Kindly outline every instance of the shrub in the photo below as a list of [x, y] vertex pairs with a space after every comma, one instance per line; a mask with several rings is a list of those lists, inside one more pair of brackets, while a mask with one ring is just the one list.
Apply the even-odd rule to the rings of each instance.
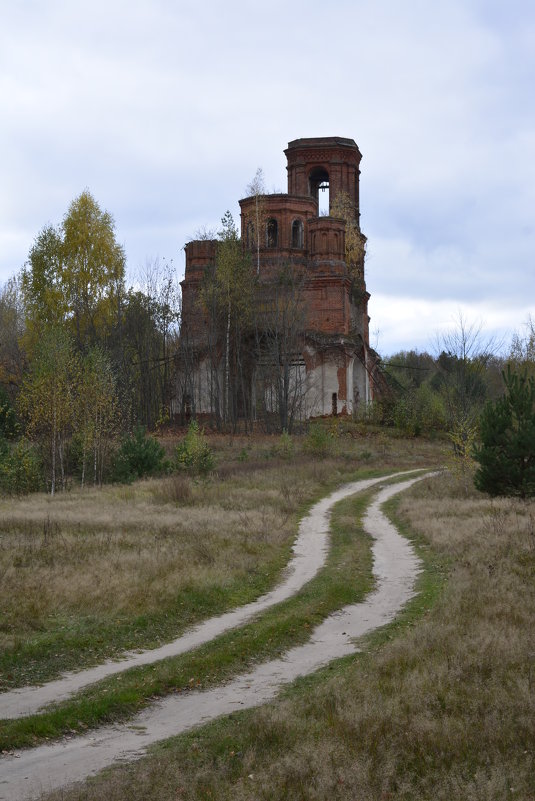
[[206, 441], [205, 434], [196, 421], [192, 421], [189, 426], [187, 433], [184, 439], [175, 449], [175, 462], [177, 469], [186, 470], [192, 474], [197, 474], [206, 475], [213, 470], [214, 464], [214, 458], [212, 450]]
[[303, 447], [306, 452], [314, 456], [321, 457], [325, 456], [328, 452], [330, 447], [330, 438], [327, 430], [321, 423], [312, 423], [309, 428]]
[[387, 425], [391, 423], [406, 436], [418, 436], [423, 432], [429, 432], [433, 430], [444, 430], [446, 423], [446, 418], [443, 399], [437, 393], [433, 391], [429, 384], [425, 383], [416, 388], [406, 390], [394, 401], [390, 401], [390, 407], [384, 421]]
[[423, 383], [416, 391], [416, 405], [418, 417], [421, 427], [424, 431], [443, 430], [446, 428], [446, 413], [443, 399], [438, 393], [434, 392], [428, 383]]
[[376, 426], [389, 425], [393, 425], [394, 406], [395, 402], [393, 397], [386, 396], [380, 400], [376, 399], [364, 406], [359, 407], [358, 413], [356, 419], [364, 422], [369, 425]]
[[239, 462], [246, 462], [249, 458], [249, 454], [246, 448], [242, 448], [237, 458]]
[[280, 436], [277, 443], [274, 445], [273, 450], [274, 455], [286, 460], [291, 460], [294, 456], [295, 450], [294, 443], [290, 434], [285, 429]]
[[474, 479], [475, 463], [473, 456], [475, 443], [477, 434], [477, 427], [466, 420], [460, 420], [448, 434], [448, 438], [452, 441], [453, 447], [452, 455], [448, 461], [448, 466], [452, 474], [457, 480], [464, 490], [464, 494], [467, 498], [470, 493], [470, 488]]
[[0, 441], [0, 489], [7, 494], [22, 495], [42, 490], [42, 462], [35, 448], [25, 440], [20, 440], [10, 448], [2, 437]]
[[165, 453], [163, 446], [154, 438], [146, 434], [146, 429], [142, 426], [137, 426], [132, 434], [123, 439], [120, 446], [113, 459], [112, 474], [112, 480], [120, 482], [129, 483], [137, 478], [156, 474], [163, 471], [165, 467], [164, 457]]
[[191, 480], [185, 475], [175, 473], [158, 482], [152, 493], [156, 500], [162, 503], [172, 503], [177, 505], [190, 503], [192, 499]]
[[414, 397], [408, 393], [398, 399], [393, 408], [393, 420], [394, 426], [406, 436], [418, 436], [421, 431], [421, 426], [415, 408]]

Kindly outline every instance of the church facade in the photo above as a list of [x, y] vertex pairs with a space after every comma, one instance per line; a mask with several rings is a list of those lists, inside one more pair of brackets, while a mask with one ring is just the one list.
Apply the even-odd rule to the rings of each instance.
[[[242, 391], [247, 402], [240, 405], [254, 420], [263, 410], [275, 414], [290, 400], [292, 417], [302, 419], [328, 415], [353, 414], [373, 399], [376, 354], [369, 347], [368, 295], [364, 272], [365, 237], [360, 230], [359, 182], [361, 154], [354, 140], [335, 137], [297, 139], [287, 144], [288, 193], [254, 194], [241, 200], [241, 245], [254, 275], [256, 316], [247, 358], [242, 358]], [[189, 413], [206, 414], [214, 412], [215, 390], [224, 399], [225, 371], [229, 370], [224, 341], [209, 341], [209, 325], [201, 302], [203, 282], [217, 267], [217, 240], [190, 241], [186, 246], [186, 266], [182, 289], [182, 343], [188, 342], [180, 358], [177, 404]], [[320, 194], [328, 191], [329, 211], [320, 215]], [[291, 283], [292, 297], [279, 289]], [[281, 275], [290, 276], [292, 281], [281, 281]], [[277, 341], [276, 356], [272, 346]]]

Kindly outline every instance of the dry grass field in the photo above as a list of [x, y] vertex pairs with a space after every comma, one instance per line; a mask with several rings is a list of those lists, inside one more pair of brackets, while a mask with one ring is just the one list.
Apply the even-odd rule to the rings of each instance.
[[[190, 486], [185, 478], [172, 478], [142, 482], [133, 487], [113, 487], [83, 492], [75, 491], [53, 499], [43, 496], [1, 502], [0, 569], [2, 592], [0, 647], [5, 661], [11, 652], [12, 664], [6, 667], [4, 686], [33, 679], [45, 679], [67, 666], [84, 664], [123, 649], [150, 646], [169, 638], [200, 617], [251, 598], [272, 581], [286, 560], [294, 529], [292, 516], [285, 511], [276, 488], [258, 503], [258, 492], [244, 486], [224, 496], [219, 494], [217, 486]], [[185, 502], [170, 501], [166, 495], [185, 494]]]
[[[264, 708], [238, 713], [159, 746], [144, 760], [117, 768], [78, 788], [55, 793], [50, 799], [65, 801], [232, 799], [236, 801], [356, 799], [499, 801], [509, 799], [535, 800], [535, 503], [487, 499], [444, 474], [421, 483], [390, 506], [390, 512], [419, 549], [425, 564], [419, 595], [398, 621], [365, 640], [363, 653], [343, 660], [291, 687], [279, 701]], [[34, 516], [35, 550], [64, 539], [47, 580], [50, 585], [64, 569], [87, 586], [84, 594], [67, 588], [53, 592], [36, 631], [13, 603], [9, 627], [2, 629], [8, 651], [24, 666], [18, 678], [34, 669], [24, 647], [31, 641], [37, 651], [42, 638], [59, 636], [57, 620], [68, 617], [75, 629], [88, 615], [111, 621], [120, 605], [130, 637], [137, 632], [131, 621], [145, 615], [147, 639], [162, 637], [162, 631], [147, 633], [161, 606], [182, 597], [192, 619], [197, 609], [185, 589], [196, 575], [196, 598], [209, 597], [223, 605], [236, 602], [246, 577], [252, 593], [273, 582], [288, 553], [300, 510], [332, 486], [365, 471], [438, 465], [444, 457], [439, 445], [422, 441], [389, 439], [382, 435], [343, 439], [332, 454], [320, 460], [297, 453], [290, 461], [269, 454], [269, 442], [257, 443], [244, 459], [247, 442], [218, 442], [219, 475], [207, 481], [173, 486], [172, 478], [58, 499], [49, 519], [60, 531], [45, 532], [48, 498], [2, 502], [2, 571], [17, 571], [12, 555], [31, 549], [23, 529]], [[90, 555], [110, 547], [100, 569], [107, 570], [114, 601], [86, 578], [87, 558], [67, 558], [68, 544], [78, 536]], [[181, 550], [193, 564], [185, 572], [171, 555]], [[137, 588], [132, 587], [145, 560], [149, 563]], [[118, 579], [105, 562], [114, 562], [122, 575]], [[208, 533], [200, 556], [199, 534]], [[13, 581], [10, 592], [27, 593]], [[176, 528], [177, 545], [167, 542]], [[47, 560], [36, 556], [36, 570]], [[86, 523], [76, 521], [75, 508]]]
[[195, 621], [253, 599], [273, 585], [288, 560], [301, 509], [328, 489], [354, 476], [359, 468], [370, 471], [398, 462], [407, 465], [437, 464], [437, 447], [405, 447], [402, 441], [373, 438], [370, 442], [348, 438], [336, 443], [335, 453], [319, 461], [298, 453], [291, 459], [277, 456], [277, 437], [254, 440], [213, 437], [218, 470], [210, 479], [196, 480], [180, 475], [143, 481], [130, 486], [107, 486], [98, 490], [75, 490], [52, 497], [42, 494], [20, 499], [0, 499], [0, 690], [51, 679], [66, 669], [81, 667], [131, 649], [153, 647], [175, 637]]

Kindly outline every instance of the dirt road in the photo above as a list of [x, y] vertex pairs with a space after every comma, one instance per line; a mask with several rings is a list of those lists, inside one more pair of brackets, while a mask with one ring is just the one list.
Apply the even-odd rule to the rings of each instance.
[[179, 638], [158, 648], [125, 655], [121, 660], [111, 660], [92, 668], [66, 674], [59, 679], [42, 686], [25, 687], [0, 694], [0, 719], [13, 719], [35, 714], [45, 705], [64, 700], [86, 686], [133, 667], [150, 664], [166, 658], [179, 655], [210, 641], [216, 636], [230, 629], [243, 624], [264, 610], [292, 596], [314, 577], [324, 564], [328, 549], [328, 538], [330, 511], [334, 503], [348, 495], [363, 491], [386, 479], [382, 477], [358, 481], [345, 485], [314, 505], [308, 514], [302, 519], [293, 549], [293, 555], [286, 568], [283, 581], [271, 591], [253, 602], [219, 616], [211, 618], [192, 628]]
[[[346, 607], [330, 617], [314, 630], [308, 643], [290, 650], [280, 659], [270, 661], [218, 688], [185, 696], [171, 696], [157, 703], [125, 724], [102, 728], [88, 735], [3, 757], [0, 762], [0, 799], [15, 801], [38, 797], [40, 793], [83, 779], [118, 760], [133, 759], [143, 755], [147, 746], [235, 710], [259, 705], [274, 698], [282, 685], [317, 669], [331, 660], [357, 651], [354, 639], [392, 620], [412, 595], [419, 564], [410, 544], [397, 531], [379, 509], [383, 502], [425, 476], [415, 478], [381, 489], [369, 507], [365, 520], [365, 528], [374, 539], [373, 550], [376, 588], [364, 602]], [[302, 522], [294, 556], [295, 567], [282, 585], [255, 603], [263, 603], [291, 581], [302, 584], [315, 574], [325, 559], [329, 513], [335, 502], [384, 479], [375, 479], [368, 482], [357, 482], [345, 486], [314, 506]], [[218, 634], [217, 622], [232, 618], [234, 612], [198, 626], [197, 632], [210, 623]], [[279, 600], [293, 594], [286, 588]], [[247, 619], [261, 609], [257, 608], [242, 619]]]

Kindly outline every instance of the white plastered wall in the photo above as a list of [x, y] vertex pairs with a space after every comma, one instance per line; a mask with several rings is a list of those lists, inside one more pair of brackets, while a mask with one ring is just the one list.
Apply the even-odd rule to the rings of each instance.
[[[332, 399], [333, 393], [339, 394], [338, 377], [338, 367], [336, 363], [330, 362], [326, 362], [318, 365], [310, 369], [307, 374], [307, 416], [312, 417], [331, 414], [332, 410]], [[339, 403], [339, 410], [342, 408]]]
[[370, 391], [368, 373], [360, 358], [356, 357], [353, 360], [353, 373], [352, 384], [353, 390], [354, 410], [357, 412], [369, 403], [370, 397]]
[[196, 369], [194, 378], [195, 408], [196, 412], [202, 414], [208, 414], [212, 412], [212, 403], [213, 381], [218, 380], [220, 388], [222, 385], [222, 371], [220, 370], [218, 375], [212, 378], [210, 364], [208, 359], [203, 359], [198, 365]]

